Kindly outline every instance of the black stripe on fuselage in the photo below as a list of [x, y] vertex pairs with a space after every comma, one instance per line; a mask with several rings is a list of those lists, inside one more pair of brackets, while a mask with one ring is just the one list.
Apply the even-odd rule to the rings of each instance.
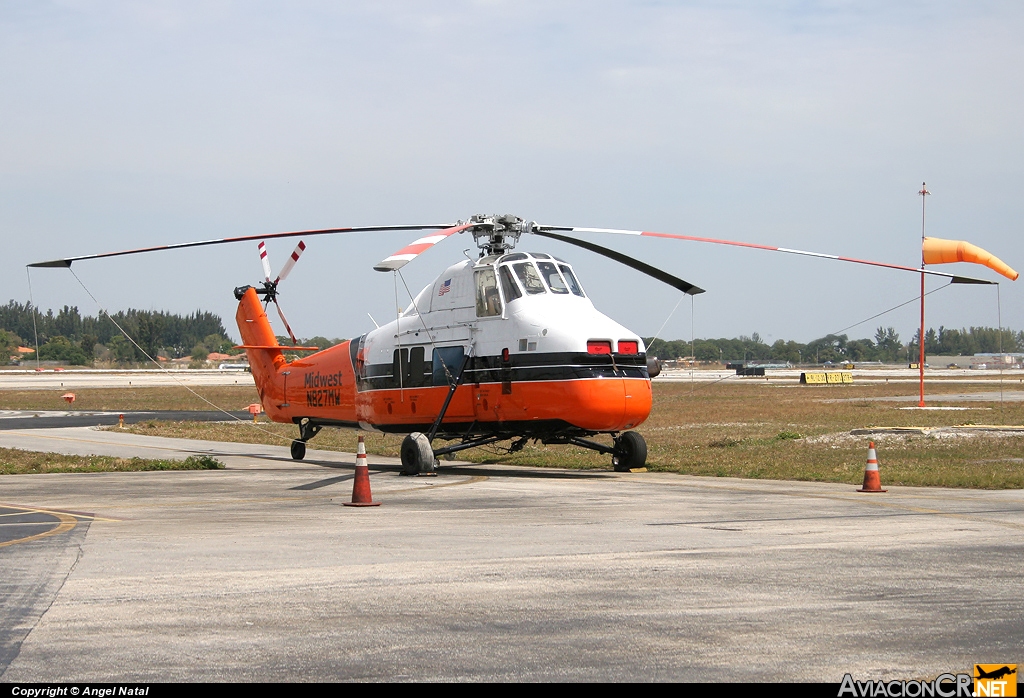
[[[633, 355], [595, 355], [579, 352], [560, 352], [556, 353], [526, 353], [512, 354], [506, 363], [500, 355], [472, 357], [461, 384], [572, 380], [595, 378], [649, 378], [645, 354]], [[395, 374], [395, 363], [366, 365], [363, 377], [357, 377], [357, 389], [361, 392], [369, 390], [447, 386], [447, 380], [435, 384], [431, 361], [410, 362], [400, 380]], [[458, 367], [449, 367], [452, 377], [458, 372]]]

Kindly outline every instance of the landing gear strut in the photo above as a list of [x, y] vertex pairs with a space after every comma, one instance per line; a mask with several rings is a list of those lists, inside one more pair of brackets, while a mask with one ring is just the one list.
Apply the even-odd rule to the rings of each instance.
[[647, 448], [645, 440], [639, 433], [630, 431], [619, 434], [612, 434], [613, 446], [609, 447], [603, 444], [576, 436], [545, 439], [542, 443], [549, 444], [570, 444], [612, 455], [612, 461], [613, 469], [617, 472], [627, 472], [633, 469], [645, 467], [647, 453]]
[[455, 378], [451, 383], [449, 391], [441, 409], [426, 436], [419, 432], [414, 432], [406, 436], [401, 447], [400, 454], [403, 467], [402, 475], [411, 476], [423, 474], [436, 474], [436, 455], [443, 455], [461, 449], [457, 447], [450, 447], [434, 451], [431, 444], [436, 435], [457, 387], [461, 384], [463, 375], [472, 358], [472, 354], [466, 354]]
[[306, 442], [315, 436], [321, 430], [322, 426], [311, 423], [309, 419], [303, 419], [299, 424], [299, 428], [300, 432], [299, 439], [291, 441], [290, 448], [291, 456], [293, 460], [302, 460], [306, 452]]

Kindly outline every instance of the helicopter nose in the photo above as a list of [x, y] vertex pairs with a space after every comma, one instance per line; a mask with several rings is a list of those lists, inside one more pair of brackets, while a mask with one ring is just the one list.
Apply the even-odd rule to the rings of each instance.
[[645, 380], [617, 378], [605, 378], [583, 381], [578, 397], [577, 424], [582, 427], [603, 431], [616, 431], [633, 428], [643, 422], [649, 415], [652, 403], [650, 384]]

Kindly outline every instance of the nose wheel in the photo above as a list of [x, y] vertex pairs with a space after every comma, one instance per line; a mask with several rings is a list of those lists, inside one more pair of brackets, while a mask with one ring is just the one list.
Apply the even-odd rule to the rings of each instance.
[[627, 472], [633, 469], [645, 467], [647, 453], [647, 446], [645, 441], [639, 433], [631, 431], [623, 433], [614, 439], [613, 458], [612, 457], [613, 469], [617, 472]]

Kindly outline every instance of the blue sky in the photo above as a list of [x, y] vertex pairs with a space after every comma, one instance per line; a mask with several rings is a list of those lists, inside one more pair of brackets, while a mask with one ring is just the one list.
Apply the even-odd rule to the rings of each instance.
[[[1024, 90], [1024, 6], [1009, 2], [468, 2], [280, 3], [238, 2], [12, 2], [0, 5], [0, 175], [0, 302], [28, 299], [24, 264], [55, 257], [206, 238], [321, 227], [454, 221], [480, 212], [509, 212], [543, 223], [652, 230], [758, 242], [912, 265], [920, 261], [921, 181], [929, 182], [928, 233], [979, 244], [1021, 271]], [[749, 335], [809, 341], [916, 296], [917, 275], [749, 250], [606, 236], [590, 238], [655, 264], [708, 290], [693, 303], [697, 337]], [[355, 336], [395, 313], [394, 280], [370, 267], [415, 236], [392, 234], [308, 239], [307, 255], [282, 287], [282, 303], [299, 335]], [[262, 278], [254, 243], [76, 264], [75, 271], [103, 305], [189, 311], [202, 307], [233, 318], [232, 287]], [[654, 334], [677, 303], [677, 292], [577, 249], [533, 239], [524, 247], [569, 258], [598, 307], [641, 334]], [[929, 296], [928, 325], [954, 327], [997, 324], [994, 289], [954, 287]], [[69, 303], [92, 315], [97, 307], [67, 271], [37, 270], [32, 277], [35, 300], [43, 308]], [[472, 244], [458, 235], [406, 267], [403, 274], [415, 293]], [[980, 267], [957, 265], [943, 269], [1001, 281], [1002, 324], [1024, 330], [1024, 288]], [[892, 325], [908, 340], [918, 322], [915, 305], [847, 331], [853, 337], [872, 336], [877, 325]], [[662, 333], [669, 338], [690, 337], [690, 302], [682, 303]], [[295, 241], [270, 242], [270, 257], [279, 268]]]

